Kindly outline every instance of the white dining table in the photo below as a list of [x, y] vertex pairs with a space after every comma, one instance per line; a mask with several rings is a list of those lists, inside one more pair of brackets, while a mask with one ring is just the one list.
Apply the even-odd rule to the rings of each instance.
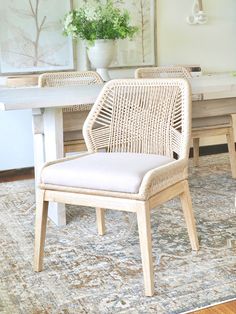
[[[3, 88], [0, 92], [0, 110], [10, 111], [11, 110], [26, 110], [31, 109], [32, 113], [34, 148], [35, 184], [36, 188], [40, 180], [40, 172], [45, 162], [64, 157], [63, 146], [63, 125], [62, 108], [80, 104], [88, 105], [95, 102], [104, 85], [100, 85], [74, 86], [69, 87], [27, 88]], [[204, 75], [199, 77], [192, 78], [190, 82], [193, 94], [201, 94], [201, 99], [193, 102], [193, 107], [192, 114], [193, 118], [201, 118], [231, 114], [236, 114], [236, 77], [229, 73], [225, 74]], [[49, 217], [58, 225], [66, 225], [66, 213], [64, 204], [52, 203], [49, 209]]]
[[[87, 105], [95, 102], [104, 84], [100, 85], [89, 85], [69, 87], [62, 87], [58, 88], [52, 87], [46, 88], [6, 88], [0, 90], [0, 110], [10, 111], [13, 110], [23, 110], [32, 109], [32, 124], [34, 148], [35, 189], [40, 182], [40, 175], [42, 167], [46, 162], [64, 157], [63, 132], [63, 122], [62, 107], [77, 105]], [[48, 216], [57, 226], [66, 225], [66, 213], [64, 204], [50, 203]]]

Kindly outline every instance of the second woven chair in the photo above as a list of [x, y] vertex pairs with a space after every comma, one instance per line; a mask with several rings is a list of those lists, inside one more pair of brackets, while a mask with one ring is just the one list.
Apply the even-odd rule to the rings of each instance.
[[[82, 134], [82, 130], [84, 122], [88, 114], [91, 109], [93, 104], [87, 105], [76, 105], [71, 107], [63, 108], [63, 114], [64, 148], [64, 153], [74, 152], [81, 151], [85, 151], [86, 148]], [[91, 71], [77, 71], [73, 72], [65, 72], [45, 73], [39, 76], [39, 87], [52, 87], [73, 86], [83, 85], [100, 84], [104, 82], [97, 72]]]
[[[209, 117], [193, 119], [192, 124], [193, 153], [194, 165], [197, 166], [199, 165], [199, 148], [200, 138], [205, 137], [210, 137], [220, 135], [225, 135], [227, 140], [229, 153], [232, 176], [234, 178], [236, 178], [236, 157], [234, 139], [234, 133], [232, 117], [231, 115], [225, 115], [217, 117]], [[135, 73], [135, 77], [144, 79], [147, 78], [172, 78], [178, 78], [180, 77], [189, 80], [191, 76], [190, 72], [186, 68], [179, 66], [175, 66], [171, 67], [165, 66], [167, 67], [151, 67], [141, 68], [137, 69]], [[197, 98], [194, 100], [199, 100], [197, 95], [193, 95]]]

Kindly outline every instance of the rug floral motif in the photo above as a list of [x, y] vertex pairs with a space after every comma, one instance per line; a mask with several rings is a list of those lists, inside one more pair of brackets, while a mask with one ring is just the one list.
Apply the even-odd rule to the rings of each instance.
[[13, 314], [37, 314], [118, 313], [141, 313], [176, 314], [193, 310], [208, 305], [236, 298], [236, 209], [235, 204], [236, 182], [231, 177], [228, 154], [222, 155], [203, 157], [199, 168], [190, 168], [190, 185], [200, 242], [200, 250], [197, 254], [191, 251], [190, 245], [179, 200], [172, 200], [152, 211], [152, 231], [155, 272], [155, 294], [153, 298], [144, 297], [142, 271], [136, 219], [135, 214], [108, 210], [106, 214], [106, 235], [102, 237], [97, 234], [94, 208], [67, 206], [67, 226], [57, 227], [52, 223], [48, 222], [45, 256], [44, 271], [38, 274], [32, 271], [35, 205], [34, 182], [30, 180], [0, 184], [0, 313]]

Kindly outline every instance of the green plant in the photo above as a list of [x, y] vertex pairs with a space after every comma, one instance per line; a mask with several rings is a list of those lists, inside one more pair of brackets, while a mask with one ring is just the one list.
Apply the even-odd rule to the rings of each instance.
[[107, 0], [106, 4], [97, 4], [97, 6], [89, 7], [88, 5], [84, 6], [77, 10], [74, 10], [66, 14], [63, 25], [64, 23], [63, 33], [66, 35], [70, 35], [74, 38], [79, 38], [88, 41], [91, 45], [97, 39], [123, 39], [128, 38], [132, 39], [134, 35], [139, 29], [135, 26], [130, 25], [130, 16], [128, 11], [126, 10], [123, 11], [118, 8], [114, 6], [113, 0]]

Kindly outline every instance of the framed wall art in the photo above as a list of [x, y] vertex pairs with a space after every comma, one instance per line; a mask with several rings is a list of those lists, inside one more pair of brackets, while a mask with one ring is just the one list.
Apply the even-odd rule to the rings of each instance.
[[156, 40], [156, 22], [155, 18], [156, 16], [155, 12], [156, 8], [155, 4], [155, 0], [126, 0], [124, 1], [117, 1], [117, 6], [127, 9], [131, 16], [132, 24], [138, 26], [139, 30], [137, 34], [133, 40], [126, 39], [124, 40], [118, 40], [116, 43], [116, 54], [110, 67], [142, 66], [155, 65], [156, 61], [156, 51], [155, 46]]
[[[114, 0], [114, 4], [118, 7], [122, 9], [126, 9], [129, 13], [131, 17], [131, 24], [139, 28], [138, 32], [132, 40], [127, 39], [121, 40], [116, 40], [116, 52], [113, 61], [109, 67], [110, 68], [124, 67], [147, 66], [156, 64], [156, 0]], [[78, 0], [79, 6], [90, 4], [96, 4], [100, 1], [106, 1], [104, 0]]]
[[62, 20], [66, 12], [70, 11], [72, 7], [71, 0], [7, 0], [0, 0], [0, 16], [1, 20], [0, 41], [0, 73], [26, 73], [63, 70], [67, 70], [74, 69], [74, 52], [72, 39], [62, 35]]

